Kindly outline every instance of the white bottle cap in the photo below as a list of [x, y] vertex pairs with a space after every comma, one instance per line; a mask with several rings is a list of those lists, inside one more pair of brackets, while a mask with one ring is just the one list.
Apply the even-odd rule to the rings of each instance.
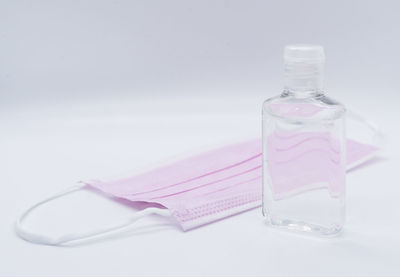
[[325, 56], [323, 47], [318, 45], [296, 44], [298, 45], [289, 45], [285, 47], [284, 52], [284, 59], [285, 63], [298, 62], [322, 63], [324, 63], [325, 59]]
[[284, 52], [285, 76], [285, 90], [293, 92], [307, 93], [314, 92], [321, 92], [323, 89], [323, 81], [325, 57], [323, 46], [315, 45], [297, 44], [299, 45], [289, 45], [285, 47]]

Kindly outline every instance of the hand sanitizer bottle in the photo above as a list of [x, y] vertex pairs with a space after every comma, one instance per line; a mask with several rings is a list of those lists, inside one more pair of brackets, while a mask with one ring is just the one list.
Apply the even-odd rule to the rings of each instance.
[[345, 174], [346, 156], [345, 133], [345, 109], [343, 105], [325, 95], [323, 88], [323, 78], [325, 57], [323, 47], [314, 45], [291, 45], [285, 47], [284, 53], [285, 87], [281, 95], [269, 99], [264, 102], [262, 110], [263, 118], [263, 214], [266, 218], [269, 225], [280, 228], [325, 236], [338, 234], [341, 230], [344, 223], [345, 213]]

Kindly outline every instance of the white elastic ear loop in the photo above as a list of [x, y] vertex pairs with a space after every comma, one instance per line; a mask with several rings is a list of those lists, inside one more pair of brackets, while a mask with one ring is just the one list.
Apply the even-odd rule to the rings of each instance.
[[348, 109], [347, 112], [347, 116], [353, 120], [361, 123], [367, 127], [373, 134], [372, 139], [375, 145], [376, 146], [382, 149], [384, 149], [386, 141], [386, 139], [384, 135], [380, 129], [376, 124], [369, 120], [368, 120], [361, 115], [357, 112], [356, 112], [352, 109]]
[[56, 194], [55, 195], [41, 201], [34, 205], [23, 213], [17, 220], [15, 224], [15, 233], [23, 239], [30, 242], [38, 244], [51, 245], [59, 245], [66, 244], [78, 240], [87, 239], [97, 237], [119, 230], [123, 229], [131, 225], [139, 219], [145, 216], [152, 214], [157, 214], [163, 216], [171, 216], [171, 212], [169, 210], [165, 209], [151, 207], [137, 212], [127, 222], [120, 224], [116, 226], [105, 228], [90, 232], [77, 234], [69, 234], [62, 236], [58, 238], [52, 238], [47, 236], [34, 233], [27, 230], [23, 227], [22, 223], [27, 216], [35, 209], [45, 203], [53, 200], [75, 191], [82, 189], [86, 185], [82, 184], [71, 187], [64, 191]]

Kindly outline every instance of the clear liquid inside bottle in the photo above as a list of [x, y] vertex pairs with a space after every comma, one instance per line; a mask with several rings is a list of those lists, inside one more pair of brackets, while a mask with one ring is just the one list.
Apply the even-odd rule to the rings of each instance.
[[[292, 80], [281, 95], [265, 101], [263, 105], [263, 213], [270, 225], [276, 227], [320, 235], [334, 235], [339, 233], [344, 223], [345, 215], [345, 172], [346, 160], [345, 137], [345, 109], [343, 105], [325, 96], [317, 85], [321, 82], [308, 82], [309, 87], [295, 86], [296, 82]], [[301, 82], [305, 83], [303, 77]]]

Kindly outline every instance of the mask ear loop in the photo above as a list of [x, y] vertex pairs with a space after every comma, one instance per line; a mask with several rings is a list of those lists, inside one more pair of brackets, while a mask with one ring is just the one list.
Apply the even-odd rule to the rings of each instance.
[[49, 237], [47, 236], [34, 233], [25, 229], [22, 223], [27, 217], [30, 213], [38, 207], [46, 203], [56, 199], [64, 196], [70, 193], [75, 192], [83, 188], [86, 184], [80, 184], [69, 188], [66, 190], [56, 194], [35, 204], [24, 212], [22, 214], [17, 220], [15, 224], [15, 231], [18, 236], [27, 241], [38, 244], [51, 245], [53, 246], [62, 245], [79, 240], [94, 238], [127, 228], [133, 224], [139, 219], [151, 214], [157, 214], [163, 216], [171, 216], [171, 212], [167, 209], [155, 208], [153, 207], [147, 208], [137, 212], [126, 222], [112, 227], [104, 228], [94, 231], [84, 233], [76, 234], [69, 234], [56, 238]]
[[368, 128], [372, 133], [372, 140], [374, 144], [382, 150], [385, 148], [386, 140], [385, 136], [377, 125], [371, 121], [365, 118], [357, 112], [354, 111], [354, 109], [347, 109], [347, 117], [362, 124]]

